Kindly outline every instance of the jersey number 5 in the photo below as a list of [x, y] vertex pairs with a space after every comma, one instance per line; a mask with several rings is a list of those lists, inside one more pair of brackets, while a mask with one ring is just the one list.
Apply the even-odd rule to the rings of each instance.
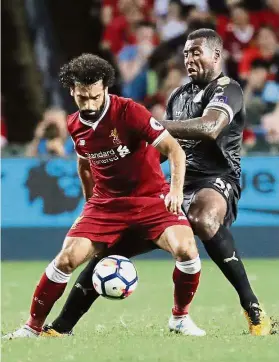
[[216, 178], [215, 182], [214, 183], [215, 186], [219, 188], [226, 197], [227, 198], [229, 198], [230, 192], [231, 188], [232, 190], [232, 185], [231, 187], [230, 183], [226, 183], [220, 178]]

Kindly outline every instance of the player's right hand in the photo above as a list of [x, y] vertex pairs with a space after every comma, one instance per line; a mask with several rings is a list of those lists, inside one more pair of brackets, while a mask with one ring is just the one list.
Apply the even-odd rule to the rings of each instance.
[[168, 211], [177, 215], [182, 212], [182, 210], [181, 206], [183, 202], [183, 192], [174, 190], [172, 190], [166, 195], [165, 200], [165, 204]]

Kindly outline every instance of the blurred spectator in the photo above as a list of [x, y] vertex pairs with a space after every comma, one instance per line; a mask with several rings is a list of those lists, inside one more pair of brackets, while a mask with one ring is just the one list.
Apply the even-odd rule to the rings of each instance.
[[1, 137], [0, 139], [1, 149], [4, 148], [7, 144], [8, 143], [7, 138], [7, 131], [6, 126], [4, 121], [1, 116]]
[[182, 9], [180, 4], [174, 1], [170, 1], [168, 9], [168, 12], [164, 20], [161, 20], [158, 24], [159, 31], [161, 39], [163, 41], [171, 39], [176, 37], [184, 33], [185, 33], [187, 27], [186, 24], [185, 20], [183, 20], [182, 15]]
[[262, 26], [267, 25], [271, 27], [276, 31], [278, 36], [279, 24], [279, 0], [266, 0], [265, 2], [267, 6], [267, 8], [261, 10], [256, 12], [252, 12], [251, 15], [251, 19], [254, 25], [258, 28]]
[[241, 5], [237, 5], [231, 8], [231, 19], [226, 28], [226, 30], [223, 38], [224, 42], [224, 48], [228, 51], [228, 56], [227, 67], [229, 75], [233, 78], [238, 79], [238, 63], [242, 60], [243, 52], [250, 44], [253, 38], [255, 30], [254, 26], [250, 23], [248, 11]]
[[244, 88], [244, 101], [246, 105], [246, 109], [247, 119], [249, 125], [254, 124], [260, 124], [261, 117], [267, 110], [267, 106], [263, 99], [263, 93], [266, 82], [268, 75], [268, 65], [265, 61], [261, 60], [256, 60], [252, 63], [252, 67], [248, 76], [246, 84]]
[[31, 142], [27, 147], [26, 152], [26, 156], [31, 157], [41, 156], [52, 155], [63, 157], [72, 153], [73, 153], [74, 149], [73, 143], [70, 137], [67, 136], [66, 113], [62, 110], [53, 108], [46, 111], [44, 115], [44, 119], [37, 126], [35, 132], [34, 138]]
[[155, 47], [154, 40], [154, 28], [152, 24], [147, 22], [142, 22], [138, 24], [136, 32], [136, 44], [125, 46], [119, 54], [118, 58], [119, 70], [123, 80], [122, 91], [123, 96], [132, 98], [136, 101], [143, 101], [147, 93], [147, 77], [148, 69], [147, 62], [150, 55], [153, 51]]
[[167, 101], [169, 97], [173, 90], [182, 85], [184, 79], [182, 71], [178, 68], [173, 68], [169, 70], [161, 85], [158, 92], [154, 95], [145, 99], [145, 104], [155, 118], [161, 121], [164, 117], [166, 106]]
[[[174, 0], [155, 0], [154, 2], [154, 6], [155, 14], [158, 16], [163, 16], [167, 15], [169, 7], [169, 3]], [[174, 2], [179, 3], [188, 6], [188, 5], [192, 5], [198, 8], [198, 10], [203, 11], [203, 12], [208, 10], [208, 7], [207, 0], [177, 0]]]
[[250, 127], [244, 129], [243, 134], [242, 152], [242, 154], [245, 154], [255, 146], [257, 142], [255, 133], [254, 132]]
[[242, 59], [240, 63], [239, 69], [242, 79], [247, 79], [253, 60], [257, 59], [261, 59], [266, 61], [269, 65], [269, 79], [279, 79], [279, 53], [278, 44], [275, 32], [270, 28], [264, 25], [259, 31], [256, 38], [256, 46], [247, 49], [244, 53]]
[[[276, 107], [271, 113], [265, 115], [262, 119], [262, 125], [264, 129], [266, 132], [266, 139], [270, 145], [279, 147], [279, 100]], [[278, 148], [277, 151], [278, 153]]]
[[103, 9], [103, 22], [105, 26], [105, 30], [103, 35], [102, 46], [111, 50], [113, 54], [117, 55], [126, 44], [132, 44], [136, 43], [136, 36], [135, 32], [138, 22], [145, 21], [152, 19], [152, 6], [151, 0], [121, 0], [119, 1], [109, 1], [110, 5], [105, 6], [105, 12]]

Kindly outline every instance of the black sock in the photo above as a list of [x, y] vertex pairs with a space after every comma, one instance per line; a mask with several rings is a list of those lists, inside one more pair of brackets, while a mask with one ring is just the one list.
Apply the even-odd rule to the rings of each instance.
[[95, 290], [92, 283], [92, 276], [94, 268], [100, 259], [98, 258], [93, 258], [88, 264], [78, 277], [67, 299], [59, 316], [54, 321], [52, 324], [53, 327], [57, 332], [62, 333], [70, 332], [79, 320], [89, 309], [93, 303], [99, 296], [99, 295]]
[[203, 241], [206, 250], [208, 254], [211, 258], [218, 266], [221, 270], [225, 276], [230, 282], [236, 290], [239, 296], [242, 307], [246, 310], [248, 309], [251, 303], [258, 303], [258, 300], [253, 292], [249, 282], [247, 276], [244, 266], [236, 249], [234, 243], [233, 237], [231, 233], [225, 226], [221, 225], [214, 237], [208, 241]]
[[126, 238], [105, 251], [105, 253], [99, 258], [93, 258], [88, 264], [78, 277], [67, 299], [59, 316], [54, 321], [52, 325], [55, 330], [60, 333], [65, 333], [71, 331], [80, 319], [89, 309], [94, 302], [100, 295], [95, 290], [92, 283], [92, 276], [94, 268], [101, 258], [109, 255], [121, 255], [130, 258], [134, 256], [148, 252], [157, 248], [155, 244], [147, 240], [141, 240], [137, 241], [136, 246], [133, 242], [133, 234], [127, 234]]

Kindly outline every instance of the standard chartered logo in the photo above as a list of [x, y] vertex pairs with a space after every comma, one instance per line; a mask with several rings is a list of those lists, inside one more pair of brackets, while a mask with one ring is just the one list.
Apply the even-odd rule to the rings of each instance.
[[129, 155], [130, 151], [127, 146], [120, 145], [117, 149], [118, 152], [121, 158], [122, 156], [122, 158], [125, 157], [128, 153]]

